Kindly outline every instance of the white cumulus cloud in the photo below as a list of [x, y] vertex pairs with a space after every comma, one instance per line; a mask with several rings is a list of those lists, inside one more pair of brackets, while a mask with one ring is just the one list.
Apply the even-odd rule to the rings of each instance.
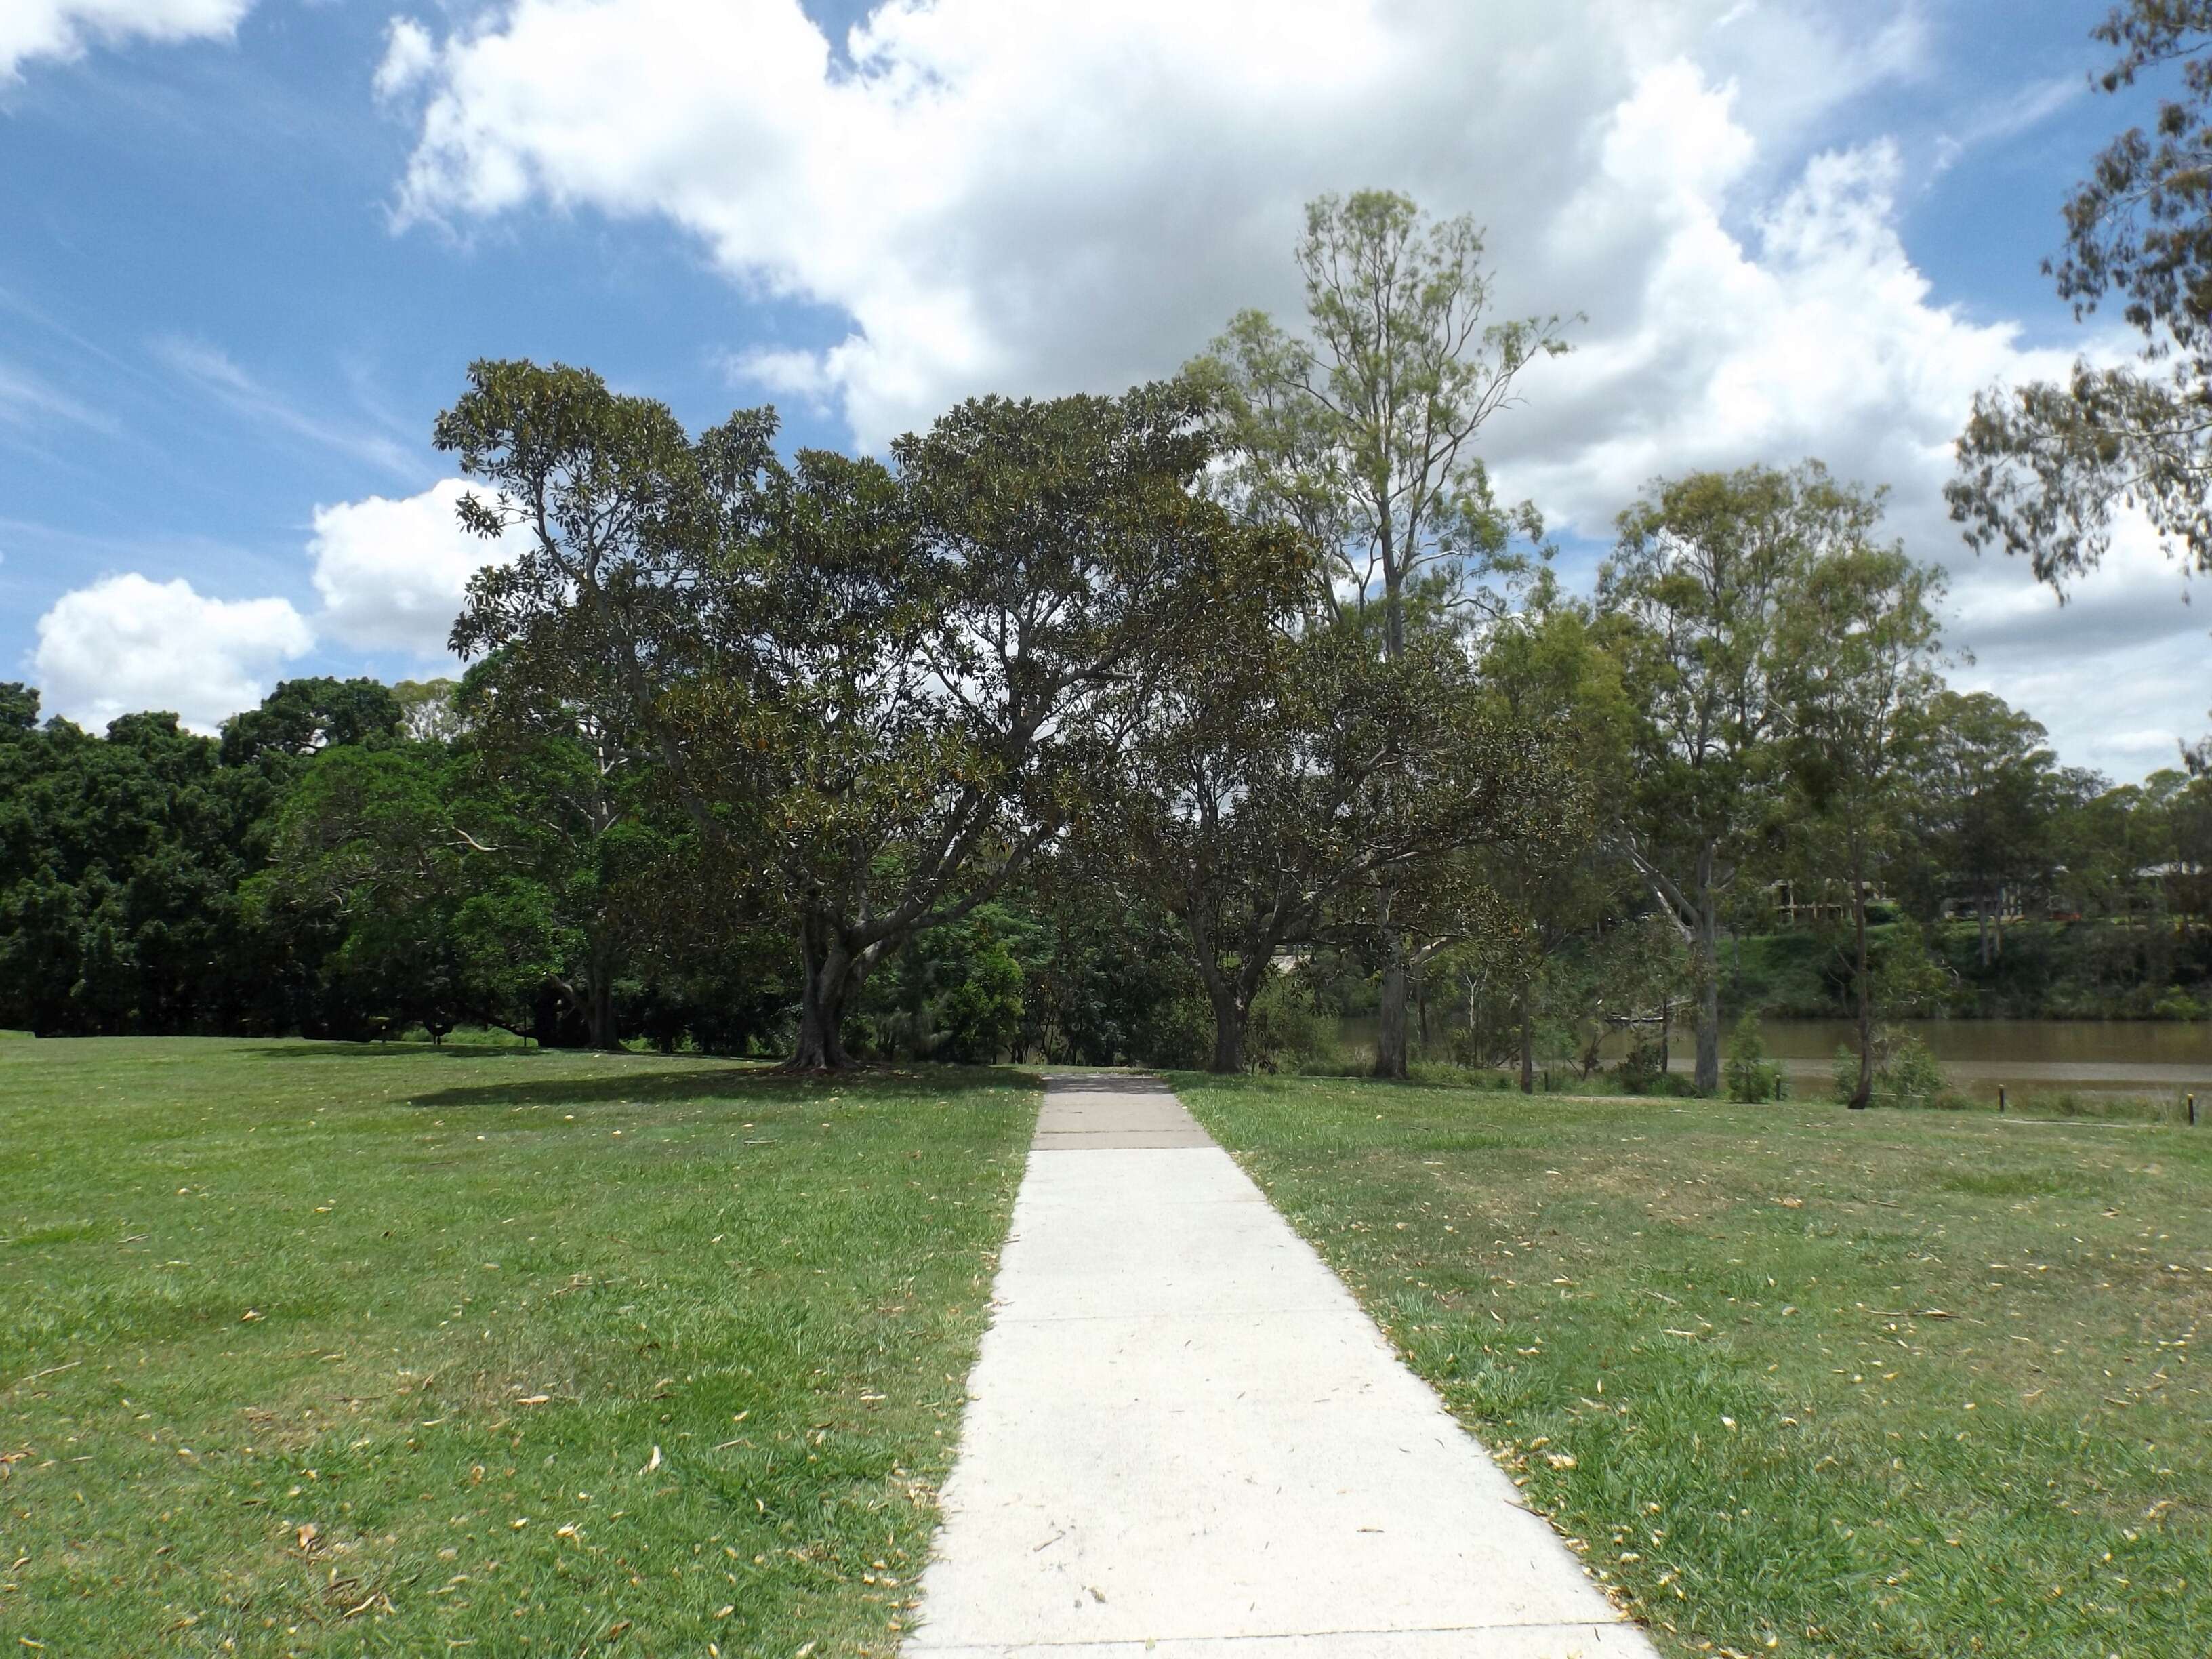
[[[1840, 475], [1894, 486], [1894, 528], [1954, 574], [1963, 637], [2001, 684], [2015, 670], [2070, 758], [2138, 773], [2141, 759], [2081, 709], [2125, 659], [2051, 604], [2006, 613], [2032, 586], [2022, 567], [1967, 554], [1941, 501], [1952, 445], [1978, 388], [2057, 370], [2061, 358], [2023, 351], [2014, 326], [1968, 317], [1932, 292], [1896, 230], [1908, 160], [1878, 130], [1826, 142], [1862, 94], [1923, 76], [1931, 99], [1945, 83], [1914, 0], [1136, 0], [1079, 7], [1015, 0], [884, 0], [835, 46], [793, 0], [512, 0], [460, 30], [396, 23], [378, 89], [420, 126], [398, 194], [402, 218], [467, 220], [540, 208], [667, 222], [750, 292], [831, 307], [849, 322], [836, 343], [753, 340], [725, 359], [740, 380], [841, 409], [859, 443], [872, 448], [970, 392], [1109, 389], [1172, 370], [1243, 306], [1298, 309], [1289, 249], [1314, 194], [1380, 185], [1486, 222], [1503, 312], [1583, 313], [1574, 356], [1538, 367], [1484, 441], [1504, 489], [1533, 496], [1561, 528], [1603, 540], [1613, 517], [1656, 473], [1823, 456]], [[2138, 643], [2203, 631], [2201, 620], [2119, 565], [2083, 586], [2080, 617], [2102, 605]], [[2130, 730], [2196, 730], [2211, 690], [2202, 674], [2142, 693]], [[2024, 88], [2010, 131], [2057, 106], [2048, 88]], [[1985, 107], [1957, 112], [1963, 132], [1988, 125]]]
[[255, 705], [272, 687], [277, 669], [311, 649], [314, 635], [309, 623], [289, 601], [277, 597], [229, 601], [202, 596], [184, 579], [158, 583], [136, 573], [107, 577], [63, 595], [38, 622], [33, 665], [49, 709], [98, 732], [119, 714], [146, 710], [172, 710], [191, 726], [211, 732], [231, 714]]
[[[789, 350], [763, 349], [755, 360], [768, 386], [833, 388], [866, 446], [930, 418], [952, 397], [984, 388], [1043, 391], [1127, 382], [1172, 367], [1244, 304], [1295, 302], [1287, 253], [1304, 201], [1321, 191], [1379, 185], [1407, 189], [1439, 211], [1474, 210], [1491, 224], [1510, 300], [1526, 307], [1589, 312], [1600, 332], [1627, 323], [1617, 304], [1668, 251], [1651, 197], [1680, 222], [1721, 205], [1769, 138], [1787, 138], [1822, 110], [1911, 61], [1912, 8], [1824, 24], [1814, 8], [1787, 16], [1729, 0], [1412, 0], [1381, 8], [1327, 0], [1127, 0], [1113, 6], [1038, 6], [1027, 0], [884, 0], [848, 35], [842, 59], [794, 0], [515, 0], [485, 26], [435, 39], [421, 23], [396, 24], [379, 86], [419, 100], [421, 136], [400, 191], [407, 216], [491, 215], [535, 203], [672, 220], [756, 289], [836, 306], [852, 318], [852, 333], [804, 363]], [[1621, 171], [1626, 224], [1591, 222], [1575, 199], [1595, 163]]]
[[16, 77], [23, 63], [38, 57], [68, 60], [80, 55], [93, 43], [118, 44], [135, 37], [165, 44], [195, 38], [228, 38], [251, 7], [253, 0], [5, 0], [0, 6], [0, 83]]
[[395, 500], [374, 496], [316, 508], [306, 550], [320, 607], [310, 615], [281, 595], [232, 600], [206, 597], [182, 577], [159, 582], [140, 573], [111, 575], [64, 594], [39, 619], [30, 665], [49, 709], [98, 732], [120, 714], [170, 709], [194, 729], [213, 732], [230, 715], [256, 704], [272, 689], [283, 666], [323, 644], [371, 655], [399, 653], [417, 661], [447, 659], [446, 641], [475, 571], [513, 556], [509, 541], [488, 541], [461, 530], [456, 507], [471, 487], [449, 478], [416, 495]]
[[471, 577], [480, 568], [513, 557], [505, 543], [490, 541], [462, 529], [457, 507], [471, 489], [460, 479], [447, 479], [414, 496], [393, 500], [378, 496], [316, 508], [308, 550], [313, 560], [313, 581], [323, 605], [317, 622], [326, 635], [345, 645], [366, 651], [399, 650], [420, 658], [442, 657]]

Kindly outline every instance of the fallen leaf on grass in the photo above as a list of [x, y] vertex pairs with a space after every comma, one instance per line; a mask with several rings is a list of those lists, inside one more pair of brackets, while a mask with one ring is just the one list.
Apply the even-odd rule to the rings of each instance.
[[656, 1444], [653, 1446], [648, 1462], [641, 1471], [641, 1474], [649, 1474], [661, 1467], [664, 1460], [661, 1449]]

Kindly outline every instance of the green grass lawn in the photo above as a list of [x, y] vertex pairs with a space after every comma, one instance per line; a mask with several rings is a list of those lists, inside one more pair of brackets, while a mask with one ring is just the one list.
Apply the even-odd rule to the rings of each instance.
[[937, 1072], [823, 1084], [708, 1060], [198, 1040], [0, 1043], [0, 1629], [11, 1653], [738, 1655], [889, 1652], [926, 1552], [1036, 1098], [1017, 1073]]
[[1351, 1285], [1404, 1352], [1668, 1652], [2026, 1659], [2184, 1659], [2212, 1653], [2212, 1382], [2201, 1352], [2212, 1326], [2212, 1129], [2034, 1124], [1975, 1116], [1667, 1101], [1588, 1102], [1334, 1080], [1176, 1079], [1182, 1096]]

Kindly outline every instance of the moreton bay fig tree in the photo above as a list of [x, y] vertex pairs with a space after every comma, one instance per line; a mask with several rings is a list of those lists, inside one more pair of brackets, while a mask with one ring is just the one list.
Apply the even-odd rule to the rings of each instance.
[[1080, 805], [1107, 720], [1230, 592], [1223, 560], [1248, 531], [1196, 489], [1211, 456], [1208, 404], [1192, 382], [1148, 385], [1119, 397], [972, 400], [891, 447], [888, 465], [817, 450], [780, 455], [772, 410], [744, 411], [694, 438], [660, 403], [615, 393], [587, 371], [512, 362], [478, 363], [436, 438], [483, 487], [463, 514], [481, 532], [520, 526], [525, 546], [512, 563], [479, 574], [453, 639], [465, 655], [497, 650], [544, 695], [586, 696], [656, 764], [669, 793], [751, 881], [750, 891], [698, 893], [697, 905], [779, 915], [797, 944], [803, 986], [793, 1065], [842, 1066], [846, 1007], [874, 965], [917, 933], [957, 921], [989, 900]]

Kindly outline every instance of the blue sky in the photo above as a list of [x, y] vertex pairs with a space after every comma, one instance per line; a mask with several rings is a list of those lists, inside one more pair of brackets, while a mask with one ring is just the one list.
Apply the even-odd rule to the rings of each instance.
[[1587, 313], [1581, 350], [1502, 421], [1489, 449], [1503, 485], [1545, 506], [1581, 569], [1638, 485], [1657, 471], [1813, 453], [1898, 491], [1894, 526], [1919, 555], [1952, 567], [1962, 678], [2008, 696], [2051, 726], [2066, 759], [2138, 776], [2204, 724], [2206, 621], [2153, 550], [2128, 545], [2063, 612], [2017, 568], [1965, 556], [1940, 509], [1944, 443], [1978, 385], [2051, 370], [2098, 336], [2078, 329], [2039, 274], [2068, 186], [2130, 108], [2085, 89], [2100, 4], [1521, 3], [1133, 3], [1099, 18], [1001, 0], [800, 9], [790, 0], [601, 0], [403, 10], [349, 0], [110, 0], [111, 18], [143, 6], [144, 32], [83, 35], [67, 0], [0, 0], [0, 672], [43, 684], [51, 707], [89, 719], [154, 697], [208, 725], [282, 674], [438, 672], [439, 598], [458, 579], [430, 426], [474, 356], [525, 356], [583, 363], [700, 422], [773, 398], [795, 441], [871, 447], [967, 392], [1108, 387], [1172, 368], [1241, 303], [1294, 307], [1287, 253], [1307, 195], [1383, 183], [1485, 221], [1509, 304]]
[[[392, 197], [412, 137], [370, 94], [388, 19], [370, 7], [258, 5], [231, 40], [91, 49], [72, 63], [29, 62], [0, 98], [0, 386], [28, 380], [32, 395], [0, 416], [0, 670], [26, 670], [36, 619], [65, 591], [109, 571], [136, 570], [230, 599], [272, 592], [313, 603], [302, 550], [316, 504], [416, 493], [446, 474], [428, 433], [473, 357], [521, 355], [588, 363], [627, 387], [667, 398], [692, 420], [713, 419], [734, 401], [715, 352], [751, 339], [805, 338], [823, 328], [806, 307], [750, 303], [680, 237], [657, 225], [525, 215], [477, 234], [392, 226]], [[332, 641], [293, 668], [398, 674], [422, 666], [408, 657], [364, 659]], [[798, 412], [792, 428], [804, 441], [839, 442], [838, 424]]]

